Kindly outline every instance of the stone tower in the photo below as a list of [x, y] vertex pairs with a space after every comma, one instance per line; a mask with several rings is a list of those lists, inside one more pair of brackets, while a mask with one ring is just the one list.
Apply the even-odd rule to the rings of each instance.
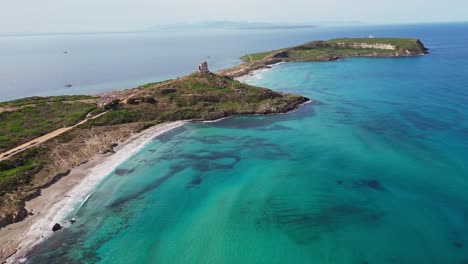
[[208, 65], [207, 61], [206, 61], [202, 62], [202, 63], [198, 65], [198, 72], [203, 73], [209, 73]]

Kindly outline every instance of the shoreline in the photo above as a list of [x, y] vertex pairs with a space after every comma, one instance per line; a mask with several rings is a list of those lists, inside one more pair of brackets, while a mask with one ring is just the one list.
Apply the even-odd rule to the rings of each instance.
[[53, 234], [52, 227], [55, 223], [59, 223], [65, 227], [69, 224], [67, 217], [74, 211], [80, 207], [92, 193], [95, 187], [103, 180], [119, 165], [142, 149], [145, 146], [155, 137], [183, 125], [188, 121], [176, 121], [174, 122], [160, 124], [133, 135], [125, 141], [115, 148], [115, 153], [94, 156], [90, 161], [72, 169], [69, 175], [62, 178], [54, 184], [42, 190], [41, 195], [27, 202], [26, 203], [26, 209], [34, 214], [21, 221], [10, 225], [0, 230], [0, 263], [21, 263], [25, 261], [24, 256], [36, 245], [48, 238]]
[[[0, 263], [21, 263], [23, 258], [37, 245], [53, 234], [52, 228], [56, 223], [64, 227], [74, 223], [74, 218], [70, 214], [80, 207], [92, 194], [92, 190], [119, 165], [143, 147], [156, 136], [194, 120], [208, 123], [215, 122], [237, 115], [264, 115], [292, 112], [311, 99], [285, 93], [277, 93], [267, 89], [257, 87], [253, 87], [260, 94], [267, 92], [274, 93], [285, 99], [274, 105], [265, 104], [267, 108], [262, 110], [256, 109], [237, 112], [229, 114], [222, 113], [223, 118], [213, 119], [206, 118], [198, 119], [187, 119], [156, 125], [138, 133], [127, 135], [118, 146], [113, 149], [114, 151], [107, 154], [95, 154], [86, 159], [82, 160], [80, 165], [71, 169], [67, 176], [63, 177], [46, 188], [42, 189], [40, 195], [26, 202], [23, 208], [30, 214], [21, 221], [7, 225], [0, 229]], [[220, 80], [228, 82], [233, 80], [223, 76], [217, 76]], [[258, 91], [258, 89], [264, 89], [265, 91]], [[223, 87], [233, 88], [228, 85]]]
[[244, 79], [249, 77], [253, 77], [258, 74], [271, 70], [272, 68], [282, 64], [288, 63], [292, 63], [290, 62], [285, 62], [281, 61], [270, 65], [267, 67], [256, 69], [251, 70], [242, 75], [234, 77], [234, 80], [245, 83], [244, 82]]
[[[283, 62], [324, 62], [335, 61], [346, 58], [365, 57], [379, 58], [394, 57], [408, 57], [428, 54], [428, 50], [420, 40], [415, 38], [341, 38], [343, 39], [318, 40], [305, 43], [300, 45], [274, 50], [249, 54], [245, 54], [242, 58], [241, 64], [230, 68], [219, 70], [217, 73], [233, 79], [247, 75], [254, 71], [271, 68], [272, 65]], [[306, 53], [311, 50], [316, 52], [310, 53]]]
[[[427, 54], [416, 54], [409, 56], [359, 56], [341, 57], [334, 60], [328, 60], [306, 61], [280, 61], [270, 64], [252, 68], [245, 66], [247, 68], [241, 68], [245, 63], [245, 62], [235, 66], [217, 71], [217, 74], [226, 75], [237, 81], [243, 82], [243, 78], [251, 77], [261, 72], [269, 70], [276, 66], [287, 63], [313, 63], [334, 62], [338, 62], [346, 59], [361, 58], [371, 58], [386, 59], [390, 59], [410, 57], [424, 56]], [[234, 72], [229, 74], [229, 70], [234, 70]], [[242, 69], [236, 70], [236, 68], [240, 68]], [[227, 75], [225, 71], [228, 71]]]
[[[0, 263], [25, 263], [27, 255], [35, 246], [53, 235], [52, 227], [58, 222], [64, 229], [72, 224], [70, 220], [75, 218], [69, 215], [80, 208], [92, 194], [94, 189], [111, 173], [121, 164], [138, 152], [152, 140], [156, 137], [195, 120], [180, 120], [156, 125], [133, 135], [116, 147], [114, 153], [97, 155], [87, 162], [72, 169], [68, 175], [62, 178], [52, 185], [42, 190], [41, 195], [27, 202], [25, 208], [34, 214], [19, 222], [11, 224], [4, 228], [0, 229]], [[198, 121], [205, 123], [215, 123], [236, 116], [236, 114], [213, 120]], [[314, 102], [310, 100], [299, 105], [293, 110], [286, 112], [289, 113], [295, 111], [303, 105]], [[253, 114], [257, 116], [266, 114]]]

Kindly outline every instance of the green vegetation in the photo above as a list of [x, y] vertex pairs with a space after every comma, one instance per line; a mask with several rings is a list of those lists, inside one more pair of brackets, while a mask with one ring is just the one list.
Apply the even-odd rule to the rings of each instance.
[[287, 108], [294, 100], [302, 97], [290, 95], [285, 95], [263, 88], [247, 85], [231, 79], [213, 74], [206, 74], [197, 73], [167, 82], [156, 83], [135, 89], [137, 94], [127, 100], [127, 104], [120, 104], [104, 115], [83, 125], [83, 127], [115, 125], [136, 122], [159, 122], [190, 119], [198, 119], [202, 120], [219, 118], [229, 115], [268, 112], [283, 112], [288, 110], [280, 111], [281, 107]]
[[427, 50], [418, 39], [410, 38], [342, 38], [325, 41], [313, 41], [300, 45], [283, 49], [242, 55], [244, 63], [236, 67], [230, 69], [219, 71], [220, 74], [232, 77], [242, 76], [254, 70], [264, 68], [271, 64], [282, 62], [313, 61], [327, 61], [350, 57], [385, 57], [410, 56], [426, 54]]
[[99, 118], [95, 120], [90, 121], [87, 123], [81, 126], [83, 128], [87, 127], [89, 128], [93, 126], [101, 126], [110, 125], [123, 124], [128, 123], [137, 122], [141, 120], [141, 114], [136, 111], [130, 111], [127, 109], [121, 106], [121, 107], [110, 110], [109, 112]]
[[34, 161], [34, 157], [38, 154], [37, 148], [31, 148], [26, 151], [18, 155], [15, 159], [3, 161], [0, 161], [0, 197], [9, 191], [15, 190], [19, 184], [24, 184], [29, 180], [34, 169], [38, 167], [38, 164]]
[[34, 98], [23, 99], [2, 103], [4, 105], [13, 106], [18, 107], [11, 111], [0, 112], [0, 153], [27, 142], [33, 139], [53, 131], [59, 128], [73, 125], [84, 119], [88, 113], [96, 108], [96, 104], [78, 101], [73, 101], [70, 99], [76, 99], [89, 98], [84, 96], [68, 97], [62, 96], [58, 98], [53, 97], [43, 98], [38, 97]]
[[145, 103], [156, 104], [157, 102], [157, 100], [152, 97], [148, 96], [145, 96], [141, 97], [133, 97], [128, 99], [127, 102], [129, 104], [133, 104], [133, 105], [141, 103]]
[[362, 49], [342, 48], [338, 49], [332, 48], [315, 48], [313, 49], [301, 49], [291, 50], [288, 55], [291, 60], [300, 61], [325, 61], [343, 57], [348, 57], [373, 56], [390, 56], [392, 52], [387, 50], [369, 49]]
[[253, 62], [262, 60], [269, 55], [270, 55], [276, 51], [268, 51], [266, 52], [262, 52], [250, 54], [244, 54], [246, 55], [242, 56], [242, 60], [245, 62], [251, 63]]
[[[244, 61], [249, 62], [258, 62], [263, 60], [280, 59], [292, 61], [318, 61], [334, 59], [340, 57], [371, 56], [400, 56], [412, 54], [422, 54], [426, 51], [422, 46], [418, 39], [408, 38], [341, 38], [324, 41], [314, 41], [297, 46], [280, 50], [248, 54], [243, 56]], [[394, 46], [394, 50], [384, 49], [377, 47], [382, 44]], [[363, 45], [376, 45], [371, 48], [358, 46]]]
[[27, 161], [23, 164], [17, 167], [13, 166], [9, 167], [4, 163], [0, 163], [0, 168], [1, 167], [3, 167], [1, 165], [4, 165], [2, 171], [0, 171], [0, 181], [1, 181], [10, 176], [18, 173], [21, 172], [32, 169], [34, 166], [34, 164], [32, 164], [31, 160], [25, 160]]
[[94, 97], [86, 95], [74, 95], [68, 96], [59, 96], [39, 97], [39, 96], [23, 98], [11, 101], [5, 102], [0, 102], [0, 107], [19, 107], [27, 105], [32, 105], [42, 103], [55, 102], [76, 101], [81, 100], [92, 99], [96, 97]]
[[90, 117], [91, 116], [95, 116], [102, 113], [106, 111], [107, 110], [103, 107], [96, 107], [95, 109], [89, 112]]
[[393, 45], [397, 47], [397, 49], [415, 50], [419, 50], [419, 46], [417, 45], [418, 39], [412, 38], [339, 38], [337, 39], [333, 39], [328, 41], [328, 42], [333, 43], [340, 43], [353, 44], [357, 43], [374, 44], [388, 44]]

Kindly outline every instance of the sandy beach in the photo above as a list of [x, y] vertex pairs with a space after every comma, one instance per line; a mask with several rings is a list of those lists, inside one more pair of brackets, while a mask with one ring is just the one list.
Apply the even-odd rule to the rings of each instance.
[[40, 196], [26, 203], [26, 209], [34, 214], [19, 223], [12, 224], [0, 230], [0, 263], [20, 263], [25, 261], [24, 257], [29, 250], [36, 245], [53, 234], [52, 228], [55, 223], [59, 223], [66, 228], [69, 214], [84, 202], [92, 193], [94, 188], [101, 181], [120, 164], [136, 153], [156, 136], [187, 123], [184, 121], [178, 121], [157, 125], [132, 136], [125, 142], [115, 148], [115, 153], [95, 156], [92, 160], [73, 169], [69, 175], [61, 179], [56, 183], [42, 191]]

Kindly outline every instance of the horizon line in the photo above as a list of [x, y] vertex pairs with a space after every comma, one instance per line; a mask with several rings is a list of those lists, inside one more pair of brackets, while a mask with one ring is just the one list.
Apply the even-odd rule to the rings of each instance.
[[[277, 26], [285, 25], [290, 26], [327, 27], [354, 27], [377, 26], [389, 26], [396, 25], [400, 26], [405, 25], [419, 25], [442, 24], [461, 24], [468, 23], [468, 20], [464, 21], [444, 21], [422, 22], [412, 22], [390, 23], [375, 23], [359, 22], [359, 24], [345, 25], [321, 25], [315, 22], [303, 22], [299, 23], [287, 22], [282, 22], [278, 23], [272, 22], [262, 22], [240, 21], [235, 21], [223, 20], [226, 22], [251, 23], [269, 23], [274, 24]], [[48, 31], [40, 32], [0, 32], [0, 37], [14, 37], [37, 36], [71, 35], [83, 35], [106, 34], [125, 34], [140, 33], [172, 30], [163, 28], [157, 29], [152, 29], [151, 28], [136, 30], [117, 30], [95, 31], [86, 31], [54, 32], [46, 32]], [[243, 30], [261, 30], [263, 29], [268, 30], [268, 28], [226, 28], [234, 30], [238, 29]], [[167, 24], [158, 25], [162, 27], [170, 25], [183, 24], [187, 22], [179, 22], [181, 23]], [[213, 22], [211, 21], [201, 21], [197, 22], [193, 22], [194, 24], [199, 23]], [[211, 30], [217, 28], [206, 28]], [[332, 23], [330, 22], [321, 22], [324, 23]], [[341, 22], [333, 22], [337, 24]], [[156, 25], [151, 27], [157, 27]], [[203, 30], [203, 27], [199, 28]]]

